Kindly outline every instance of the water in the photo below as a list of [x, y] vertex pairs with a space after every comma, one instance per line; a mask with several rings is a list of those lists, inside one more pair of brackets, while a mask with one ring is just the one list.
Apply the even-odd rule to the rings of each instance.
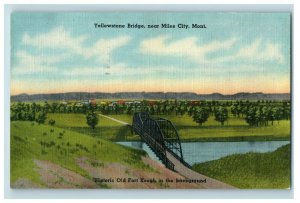
[[[275, 151], [277, 149], [282, 146], [291, 143], [288, 141], [263, 141], [265, 142], [257, 141], [252, 141], [250, 142], [194, 142], [182, 143], [182, 150], [185, 161], [191, 165], [195, 163], [200, 163], [204, 162], [218, 159], [224, 157], [228, 155], [237, 154], [243, 154], [249, 152], [258, 152], [262, 153]], [[158, 160], [156, 156], [146, 144], [142, 142], [116, 142], [119, 144], [138, 149], [141, 149], [147, 152], [149, 156], [153, 159]]]

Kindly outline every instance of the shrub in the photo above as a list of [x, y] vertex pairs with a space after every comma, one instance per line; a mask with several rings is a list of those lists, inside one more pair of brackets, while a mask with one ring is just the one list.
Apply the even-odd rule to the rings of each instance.
[[49, 125], [53, 126], [55, 124], [55, 120], [54, 119], [50, 119], [48, 122]]
[[96, 162], [97, 161], [92, 161], [91, 164], [93, 167], [104, 167], [104, 163]]

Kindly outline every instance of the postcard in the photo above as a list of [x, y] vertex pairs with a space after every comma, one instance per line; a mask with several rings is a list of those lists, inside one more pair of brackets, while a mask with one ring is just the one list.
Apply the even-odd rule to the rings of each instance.
[[14, 189], [44, 188], [142, 189], [291, 189], [291, 93], [291, 14], [286, 12], [252, 13], [230, 12], [21, 12], [11, 13], [10, 116], [10, 186]]

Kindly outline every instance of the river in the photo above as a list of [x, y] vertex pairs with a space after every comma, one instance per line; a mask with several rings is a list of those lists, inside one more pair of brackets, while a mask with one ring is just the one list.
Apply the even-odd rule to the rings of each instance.
[[[195, 163], [200, 163], [204, 162], [218, 159], [229, 155], [236, 154], [243, 154], [249, 152], [261, 152], [261, 153], [274, 151], [282, 146], [291, 143], [288, 141], [251, 141], [247, 142], [243, 141], [244, 142], [192, 142], [182, 143], [182, 150], [185, 161], [191, 165]], [[131, 142], [117, 142], [117, 143], [125, 146], [132, 147], [137, 149], [141, 149], [147, 152], [149, 156], [153, 159], [158, 160], [156, 156], [146, 144], [142, 142], [136, 141]]]

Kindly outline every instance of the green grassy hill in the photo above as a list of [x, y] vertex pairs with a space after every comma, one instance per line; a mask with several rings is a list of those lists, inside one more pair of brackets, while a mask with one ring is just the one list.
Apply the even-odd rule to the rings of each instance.
[[75, 159], [79, 157], [86, 157], [92, 160], [97, 160], [102, 163], [106, 163], [115, 162], [139, 169], [148, 170], [152, 169], [141, 161], [142, 156], [147, 154], [143, 151], [137, 150], [118, 145], [108, 141], [60, 128], [46, 125], [39, 125], [33, 122], [15, 121], [11, 123], [11, 183], [13, 183], [19, 179], [24, 179], [29, 180], [34, 183], [43, 186], [35, 164], [33, 160], [45, 160], [61, 166], [66, 169], [70, 170], [83, 176], [84, 177], [91, 178], [86, 171], [81, 168], [76, 164]]
[[213, 178], [220, 180], [224, 182], [240, 188], [289, 188], [290, 186], [291, 162], [290, 164], [291, 154], [291, 148], [290, 144], [283, 146], [273, 152], [267, 153], [252, 153], [231, 155], [220, 159], [203, 163], [193, 165], [193, 169], [198, 172]]

